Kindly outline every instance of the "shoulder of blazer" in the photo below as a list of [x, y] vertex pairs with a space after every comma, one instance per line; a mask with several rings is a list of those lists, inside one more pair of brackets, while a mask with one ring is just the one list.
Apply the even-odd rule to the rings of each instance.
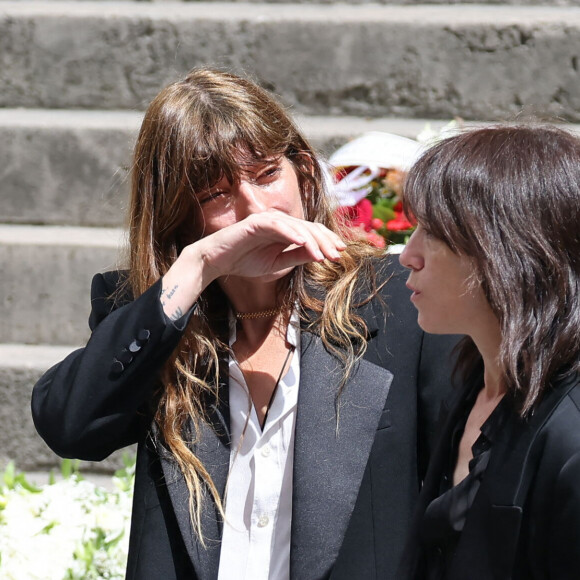
[[[354, 302], [358, 313], [366, 322], [368, 329], [369, 337], [374, 337], [380, 328], [385, 328], [387, 318], [393, 316], [398, 319], [407, 320], [416, 324], [416, 312], [410, 301], [410, 292], [406, 287], [407, 271], [399, 262], [396, 255], [386, 254], [383, 258], [371, 260], [371, 266], [374, 270], [376, 289], [371, 288], [369, 280], [359, 280], [355, 292], [355, 298]], [[375, 289], [377, 295], [372, 295]]]
[[[362, 318], [367, 326], [368, 338], [372, 338], [377, 332], [382, 317], [386, 315], [385, 309], [381, 307], [382, 300], [378, 299], [374, 292], [372, 281], [360, 274], [354, 283], [352, 302], [356, 314]], [[385, 284], [389, 282], [395, 273], [399, 273], [402, 268], [396, 259], [389, 255], [383, 259], [375, 258], [367, 261], [368, 266], [374, 273], [378, 297], [383, 294]], [[302, 328], [317, 334], [317, 327], [309, 327], [309, 322], [317, 316], [308, 308], [305, 312], [305, 319], [301, 323]], [[309, 284], [307, 288], [310, 295], [316, 299], [324, 301], [324, 291], [319, 287], [315, 287]]]
[[[523, 506], [529, 487], [536, 476], [537, 467], [544, 452], [546, 437], [558, 433], [556, 445], [561, 445], [566, 437], [567, 422], [561, 413], [557, 413], [565, 400], [579, 396], [580, 382], [578, 375], [572, 375], [555, 383], [553, 388], [548, 390], [532, 414], [527, 419], [521, 419], [514, 409], [493, 444], [493, 450], [482, 488], [486, 488], [496, 505], [512, 505]], [[574, 420], [580, 422], [580, 418], [574, 405]], [[456, 403], [451, 412], [461, 405], [460, 400], [456, 399]]]
[[[553, 398], [552, 409], [551, 413], [547, 416], [542, 424], [538, 426], [534, 444], [541, 454], [541, 462], [543, 467], [558, 472], [566, 468], [571, 457], [580, 454], [580, 380], [577, 376], [569, 382], [561, 382], [554, 388], [554, 393], [550, 393]], [[538, 406], [539, 411], [543, 402]]]

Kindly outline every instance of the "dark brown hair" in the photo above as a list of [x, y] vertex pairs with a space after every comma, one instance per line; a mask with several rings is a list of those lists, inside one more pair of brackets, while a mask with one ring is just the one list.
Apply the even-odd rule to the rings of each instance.
[[[552, 126], [531, 125], [499, 126], [469, 131], [447, 139], [430, 148], [411, 169], [405, 184], [404, 207], [430, 233], [447, 244], [453, 251], [473, 258], [477, 277], [501, 326], [500, 364], [505, 386], [517, 399], [523, 417], [532, 409], [553, 380], [579, 368], [580, 338], [580, 140], [567, 132]], [[472, 340], [465, 339], [460, 354], [460, 368], [464, 377], [470, 374], [481, 362]]]

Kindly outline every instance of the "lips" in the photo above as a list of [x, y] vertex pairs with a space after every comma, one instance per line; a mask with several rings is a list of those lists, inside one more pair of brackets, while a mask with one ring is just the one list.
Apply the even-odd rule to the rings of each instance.
[[418, 297], [421, 293], [420, 291], [419, 291], [407, 282], [406, 285], [406, 286], [412, 293], [410, 300], [412, 301]]

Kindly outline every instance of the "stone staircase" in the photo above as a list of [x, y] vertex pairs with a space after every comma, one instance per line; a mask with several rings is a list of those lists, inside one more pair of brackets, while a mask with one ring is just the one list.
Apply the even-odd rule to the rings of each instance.
[[[472, 121], [492, 121], [512, 116], [527, 106], [571, 124], [580, 120], [580, 0], [536, 0], [431, 2], [350, 0], [338, 4], [328, 0], [223, 2], [0, 1], [0, 321], [0, 417], [4, 427], [0, 436], [0, 468], [11, 458], [22, 468], [41, 471], [59, 462], [35, 434], [29, 412], [30, 389], [38, 376], [66, 353], [83, 344], [88, 335], [89, 286], [92, 273], [122, 264], [123, 226], [131, 148], [146, 104], [161, 87], [196, 65], [208, 64], [248, 73], [282, 98], [319, 150], [326, 155], [353, 136], [374, 129], [415, 137], [429, 121], [435, 129], [457, 116]], [[114, 458], [88, 469], [109, 470], [116, 464]]]

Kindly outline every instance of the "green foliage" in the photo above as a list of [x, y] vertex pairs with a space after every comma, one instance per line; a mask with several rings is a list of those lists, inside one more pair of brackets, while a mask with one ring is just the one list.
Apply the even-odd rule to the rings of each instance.
[[74, 476], [82, 480], [82, 477], [79, 472], [80, 466], [80, 460], [76, 459], [71, 459], [65, 458], [61, 460], [61, 467], [60, 465], [61, 474], [64, 479], [68, 479]]
[[[23, 489], [32, 493], [39, 493], [41, 489], [28, 481], [24, 473], [16, 471], [15, 464], [11, 460], [6, 467], [2, 476], [2, 483], [0, 483], [0, 494], [4, 494], [6, 490]], [[2, 507], [1, 502], [0, 504], [0, 510]]]
[[114, 482], [121, 491], [128, 492], [132, 490], [134, 486], [135, 475], [136, 457], [134, 454], [123, 452], [122, 457], [123, 467], [116, 471], [114, 475]]

